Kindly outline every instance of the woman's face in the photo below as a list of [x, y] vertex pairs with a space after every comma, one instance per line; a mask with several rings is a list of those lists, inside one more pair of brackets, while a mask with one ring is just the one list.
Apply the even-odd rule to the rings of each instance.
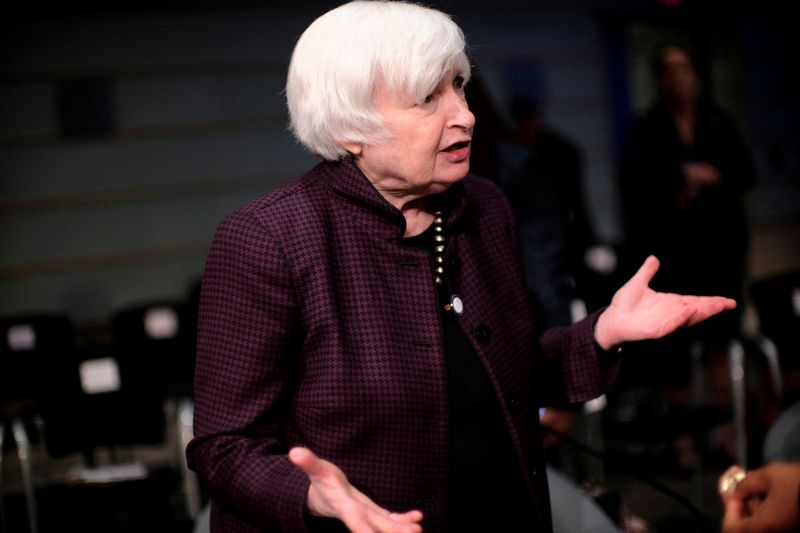
[[407, 201], [442, 192], [454, 183], [462, 179], [468, 172], [472, 133], [475, 121], [474, 115], [469, 111], [464, 92], [464, 79], [457, 69], [447, 74], [433, 92], [419, 103], [406, 96], [392, 94], [379, 87], [376, 93], [376, 103], [389, 133], [388, 140], [372, 145], [360, 145], [356, 147], [356, 164], [390, 203], [399, 207]]
[[696, 87], [696, 76], [692, 61], [688, 54], [679, 48], [672, 47], [665, 50], [661, 53], [661, 62], [662, 68], [659, 78], [659, 82], [664, 93], [668, 99], [682, 103], [690, 102], [694, 99]]

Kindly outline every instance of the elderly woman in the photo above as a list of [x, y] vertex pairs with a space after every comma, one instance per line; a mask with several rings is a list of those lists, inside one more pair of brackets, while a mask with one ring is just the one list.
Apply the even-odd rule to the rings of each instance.
[[232, 214], [220, 225], [209, 253], [202, 289], [195, 392], [195, 437], [187, 449], [188, 461], [205, 482], [212, 500], [212, 531], [469, 531], [550, 530], [550, 511], [537, 412], [542, 404], [585, 401], [601, 394], [615, 372], [618, 346], [627, 341], [657, 337], [735, 305], [731, 300], [654, 293], [647, 285], [659, 266], [654, 257], [616, 294], [609, 307], [570, 327], [538, 332], [521, 267], [509, 203], [492, 183], [468, 174], [471, 136], [476, 123], [463, 94], [471, 73], [462, 32], [445, 13], [401, 2], [358, 1], [339, 6], [313, 22], [296, 43], [286, 89], [293, 131], [302, 143], [325, 160], [307, 173]]

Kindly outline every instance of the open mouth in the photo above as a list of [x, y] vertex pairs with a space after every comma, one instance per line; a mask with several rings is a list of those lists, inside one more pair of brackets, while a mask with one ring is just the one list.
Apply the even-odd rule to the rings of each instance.
[[468, 141], [463, 141], [455, 143], [449, 146], [442, 151], [446, 152], [454, 152], [470, 146], [471, 142], [472, 141], [466, 140]]

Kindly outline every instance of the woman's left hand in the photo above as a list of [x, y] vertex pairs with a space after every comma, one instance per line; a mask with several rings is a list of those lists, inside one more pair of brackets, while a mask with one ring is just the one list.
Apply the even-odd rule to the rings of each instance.
[[595, 340], [605, 351], [625, 342], [661, 338], [681, 327], [694, 325], [722, 311], [736, 308], [736, 302], [729, 298], [714, 296], [696, 296], [656, 292], [648, 286], [661, 264], [656, 257], [650, 256], [645, 261], [636, 274], [616, 292], [608, 308], [601, 314], [595, 327]]

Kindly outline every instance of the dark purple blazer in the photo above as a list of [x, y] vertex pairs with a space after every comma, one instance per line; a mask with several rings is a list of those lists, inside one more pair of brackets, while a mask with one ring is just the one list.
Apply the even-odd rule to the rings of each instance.
[[[341, 467], [352, 483], [379, 504], [393, 511], [423, 510], [425, 531], [443, 531], [447, 485], [448, 421], [447, 377], [435, 288], [427, 252], [398, 244], [406, 226], [402, 214], [383, 198], [350, 160], [339, 163], [321, 163], [307, 174], [233, 213], [219, 227], [208, 256], [202, 289], [195, 389], [195, 437], [187, 449], [189, 464], [205, 482], [212, 500], [213, 531], [306, 531], [310, 526], [303, 511], [310, 480], [285, 457], [290, 446], [304, 445]], [[464, 313], [457, 318], [485, 366], [512, 436], [542, 531], [550, 530], [550, 511], [538, 421], [538, 407], [558, 402], [588, 400], [604, 392], [610, 373], [600, 363], [592, 335], [596, 314], [573, 326], [537, 333], [522, 271], [512, 214], [505, 198], [492, 182], [470, 175], [445, 193], [454, 204], [446, 222], [447, 241], [446, 260], [449, 287], [464, 300]]]

